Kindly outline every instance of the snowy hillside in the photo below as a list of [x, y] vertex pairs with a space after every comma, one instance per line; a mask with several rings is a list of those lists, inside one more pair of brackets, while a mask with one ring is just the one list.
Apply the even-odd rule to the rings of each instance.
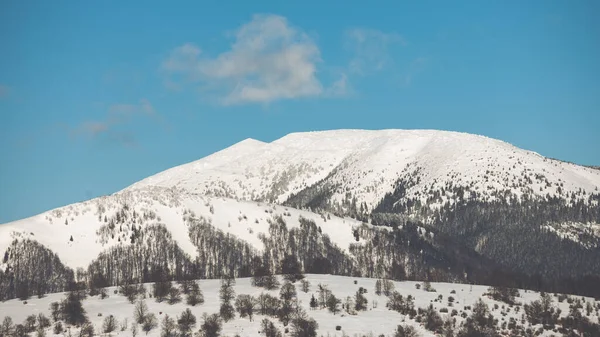
[[425, 130], [387, 130], [377, 131], [343, 130], [291, 134], [269, 144], [249, 139], [200, 160], [159, 173], [114, 194], [63, 207], [22, 220], [0, 225], [0, 299], [22, 298], [64, 290], [76, 286], [101, 288], [129, 283], [153, 282], [165, 277], [175, 281], [226, 276], [247, 277], [270, 271], [281, 275], [297, 269], [304, 273], [487, 284], [599, 296], [600, 268], [600, 170], [542, 157], [498, 140], [462, 133]]
[[[544, 329], [543, 324], [530, 324], [524, 306], [540, 299], [540, 293], [520, 290], [515, 298], [515, 305], [492, 299], [487, 293], [489, 287], [447, 283], [431, 283], [432, 291], [425, 291], [423, 285], [417, 282], [393, 282], [393, 290], [405, 298], [412, 296], [416, 315], [404, 314], [387, 307], [391, 298], [383, 294], [376, 294], [375, 279], [355, 278], [326, 275], [307, 275], [306, 279], [309, 283], [308, 291], [303, 293], [300, 281], [295, 284], [298, 303], [308, 316], [318, 323], [317, 336], [393, 336], [398, 325], [414, 327], [418, 335], [425, 337], [441, 335], [430, 330], [438, 328], [448, 336], [448, 330], [455, 334], [462, 329], [463, 325], [476, 309], [477, 301], [481, 299], [494, 319], [497, 330], [505, 335], [529, 335], [524, 332], [529, 329], [533, 332], [541, 331], [540, 336], [556, 335], [561, 324]], [[112, 336], [131, 336], [131, 326], [135, 325], [134, 312], [136, 304], [130, 302], [121, 293], [117, 294], [118, 287], [107, 288], [108, 297], [102, 300], [99, 296], [89, 297], [83, 301], [83, 307], [97, 335], [103, 333], [103, 323], [111, 314], [116, 319], [115, 330], [110, 332]], [[187, 305], [184, 294], [178, 303], [170, 304], [166, 300], [159, 303], [153, 298], [143, 297], [150, 313], [157, 317], [157, 326], [148, 333], [150, 337], [161, 336], [163, 327], [161, 323], [166, 315], [176, 320], [187, 307], [198, 320], [192, 331], [196, 333], [201, 327], [203, 314], [219, 313], [219, 291], [220, 285], [219, 280], [200, 280], [198, 284], [204, 296], [204, 303], [193, 306]], [[253, 319], [236, 314], [234, 319], [223, 323], [221, 336], [266, 336], [261, 327], [261, 321], [266, 318], [272, 321], [280, 332], [291, 331], [283, 335], [288, 336], [293, 333], [293, 325], [284, 326], [276, 317], [258, 314], [261, 307], [257, 302]], [[42, 313], [47, 317], [51, 317], [50, 302], [60, 302], [66, 296], [62, 293], [48, 295], [41, 299], [33, 298], [24, 303], [18, 300], [11, 300], [0, 304], [0, 316], [10, 316], [15, 323], [24, 322], [28, 316]], [[600, 303], [591, 298], [572, 297], [551, 295], [551, 307], [561, 311], [556, 320], [577, 316], [571, 308], [575, 299], [581, 306], [576, 311], [587, 321], [598, 324]], [[310, 308], [311, 296], [319, 297], [318, 285], [326, 286], [341, 302], [338, 306], [340, 311], [334, 314], [326, 308]], [[236, 295], [248, 294], [257, 299], [262, 292], [279, 298], [280, 289], [268, 290], [252, 286], [250, 278], [237, 279], [233, 288]], [[365, 289], [366, 310], [345, 310], [348, 296], [353, 309], [353, 300], [361, 287]], [[421, 313], [417, 309], [427, 309], [431, 304], [434, 311]], [[147, 295], [152, 293], [152, 284], [145, 284]], [[54, 327], [47, 327], [45, 332], [52, 337]], [[79, 329], [73, 325], [70, 332], [75, 335]], [[137, 330], [143, 335], [141, 324]], [[449, 319], [450, 325], [444, 324]]]
[[536, 153], [520, 149], [502, 141], [465, 133], [427, 130], [386, 130], [376, 131], [354, 130], [337, 130], [290, 134], [271, 143], [246, 140], [200, 160], [164, 171], [130, 186], [127, 190], [150, 186], [178, 187], [190, 192], [223, 196], [247, 200], [269, 200], [279, 203], [317, 183], [326, 183], [332, 190], [331, 202], [342, 203], [349, 191], [359, 205], [364, 202], [371, 211], [386, 194], [394, 191], [398, 181], [414, 181], [406, 192], [406, 198], [418, 197], [425, 202], [433, 191], [445, 190], [438, 202], [454, 199], [452, 187], [468, 187], [479, 199], [488, 201], [512, 195], [519, 197], [524, 194], [583, 199], [600, 189], [600, 171], [590, 168], [543, 157]]
[[248, 243], [257, 250], [263, 250], [264, 246], [259, 238], [259, 234], [268, 234], [269, 225], [268, 221], [278, 216], [284, 217], [289, 228], [296, 228], [300, 217], [312, 220], [342, 249], [347, 251], [350, 242], [356, 242], [351, 231], [362, 224], [354, 219], [344, 219], [329, 215], [329, 219], [317, 214], [277, 205], [264, 203], [240, 201], [225, 198], [186, 194], [176, 190], [157, 187], [121, 192], [120, 193], [66, 206], [26, 219], [0, 225], [0, 251], [4, 252], [14, 238], [32, 238], [55, 252], [66, 265], [74, 269], [79, 267], [84, 268], [104, 250], [115, 245], [127, 245], [131, 234], [131, 228], [123, 224], [115, 237], [107, 228], [110, 220], [114, 219], [126, 208], [128, 213], [137, 212], [139, 218], [130, 220], [128, 224], [138, 224], [138, 227], [154, 222], [165, 223], [173, 238], [184, 251], [191, 256], [196, 255], [197, 248], [191, 243], [185, 218], [187, 211], [208, 220], [214, 228], [230, 234]]

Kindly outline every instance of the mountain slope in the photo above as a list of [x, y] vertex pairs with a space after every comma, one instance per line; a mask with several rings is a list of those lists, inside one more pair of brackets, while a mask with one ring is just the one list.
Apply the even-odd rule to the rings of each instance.
[[[361, 226], [361, 222], [351, 219], [332, 217], [328, 220], [318, 214], [277, 205], [243, 201], [189, 194], [177, 190], [162, 188], [146, 188], [111, 195], [60, 208], [26, 219], [0, 225], [0, 250], [4, 251], [14, 239], [33, 239], [55, 252], [66, 265], [74, 269], [86, 267], [101, 251], [117, 245], [129, 245], [132, 225], [141, 227], [154, 223], [164, 223], [184, 252], [193, 257], [198, 249], [190, 241], [186, 220], [188, 212], [206, 218], [215, 229], [228, 233], [248, 243], [257, 250], [265, 249], [263, 243], [259, 238], [259, 233], [268, 233], [269, 225], [268, 221], [275, 217], [284, 217], [289, 228], [299, 227], [299, 217], [312, 220], [342, 249], [347, 251], [349, 243], [355, 242], [352, 229]], [[110, 229], [110, 223], [114, 223], [114, 230]], [[138, 217], [133, 217], [135, 211]]]
[[[164, 171], [114, 194], [54, 210], [26, 219], [0, 225], [0, 252], [5, 253], [0, 265], [0, 298], [11, 298], [31, 291], [41, 293], [82, 284], [98, 287], [134, 282], [150, 282], [163, 279], [211, 278], [229, 274], [244, 277], [263, 272], [262, 267], [281, 274], [288, 265], [298, 265], [303, 272], [402, 279], [488, 283], [566, 292], [597, 293], [590, 285], [600, 279], [600, 170], [549, 159], [498, 140], [462, 133], [426, 130], [387, 130], [377, 131], [341, 130], [291, 134], [269, 144], [249, 139], [200, 160]], [[50, 265], [42, 269], [33, 260]]]

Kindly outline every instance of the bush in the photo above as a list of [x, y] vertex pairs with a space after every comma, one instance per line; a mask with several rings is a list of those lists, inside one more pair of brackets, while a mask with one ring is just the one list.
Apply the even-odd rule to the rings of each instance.
[[441, 333], [442, 325], [443, 327], [443, 322], [440, 316], [435, 310], [431, 304], [425, 311], [424, 314], [424, 319], [425, 327], [426, 329], [434, 332]]
[[241, 318], [248, 316], [251, 322], [254, 313], [254, 309], [256, 301], [254, 297], [246, 294], [241, 294], [237, 296], [235, 302], [235, 306]]
[[142, 323], [142, 330], [147, 334], [152, 330], [157, 327], [158, 323], [157, 322], [156, 316], [152, 313], [148, 313], [145, 317], [143, 322]]
[[165, 300], [170, 294], [172, 287], [172, 285], [170, 281], [162, 281], [158, 282], [153, 283], [153, 295], [155, 298], [157, 302], [161, 302]]
[[[317, 335], [318, 324], [315, 320], [311, 318], [307, 319], [306, 318], [298, 317], [292, 321], [292, 330], [291, 337], [316, 337]], [[286, 327], [285, 332], [288, 333], [288, 329]]]
[[63, 326], [61, 321], [57, 321], [54, 325], [53, 329], [53, 333], [56, 335], [61, 334], [63, 331]]
[[395, 331], [393, 336], [396, 337], [418, 337], [419, 335], [415, 328], [412, 326], [408, 325], [402, 326], [403, 325], [398, 325], [396, 331]]
[[80, 332], [80, 336], [82, 337], [93, 337], [95, 333], [94, 328], [92, 324], [88, 322], [86, 322], [86, 324], [85, 322], [81, 328]]
[[503, 302], [509, 304], [515, 304], [515, 297], [519, 296], [519, 293], [517, 289], [502, 287], [495, 286], [488, 288], [488, 293], [494, 300]]
[[262, 333], [264, 333], [266, 337], [282, 337], [281, 333], [276, 327], [273, 322], [266, 318], [261, 321], [261, 327]]
[[436, 288], [435, 290], [431, 285], [430, 282], [426, 281], [424, 282], [423, 283], [423, 290], [427, 291], [428, 292], [436, 292]]
[[45, 328], [52, 326], [50, 321], [43, 313], [39, 313], [37, 317], [38, 327]]
[[341, 330], [341, 326], [337, 325], [335, 329], [337, 330], [335, 331], [340, 331]]

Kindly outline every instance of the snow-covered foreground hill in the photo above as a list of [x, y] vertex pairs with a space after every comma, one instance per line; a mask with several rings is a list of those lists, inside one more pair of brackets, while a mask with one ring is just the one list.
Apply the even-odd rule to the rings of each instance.
[[[342, 249], [347, 251], [350, 243], [355, 241], [352, 230], [361, 225], [359, 221], [332, 216], [328, 219], [318, 214], [279, 205], [190, 194], [168, 188], [150, 187], [120, 193], [59, 208], [33, 217], [10, 223], [0, 225], [0, 251], [4, 252], [15, 238], [24, 239], [29, 238], [37, 241], [56, 253], [63, 262], [72, 269], [85, 268], [105, 249], [119, 245], [124, 246], [129, 244], [132, 225], [141, 228], [152, 223], [164, 223], [178, 245], [190, 256], [196, 256], [197, 248], [191, 242], [188, 231], [188, 225], [185, 220], [192, 215], [205, 218], [217, 230], [228, 233], [249, 244], [257, 250], [261, 250], [265, 248], [259, 237], [261, 233], [268, 235], [269, 225], [268, 221], [278, 216], [284, 217], [289, 228], [298, 228], [300, 217], [310, 219]], [[115, 230], [107, 229], [111, 222], [115, 223]], [[135, 211], [138, 218], [131, 218]]]
[[[306, 293], [302, 292], [300, 282], [296, 282], [298, 300], [309, 316], [315, 319], [318, 324], [317, 336], [392, 336], [398, 325], [413, 325], [421, 336], [436, 336], [433, 332], [426, 330], [424, 323], [386, 308], [387, 296], [375, 294], [375, 279], [346, 277], [326, 275], [306, 275], [306, 279], [310, 282], [310, 290]], [[443, 320], [448, 318], [455, 319], [454, 330], [458, 331], [465, 320], [461, 314], [471, 315], [475, 303], [480, 299], [487, 304], [489, 311], [498, 322], [499, 330], [509, 336], [509, 331], [506, 327], [502, 329], [503, 324], [514, 318], [518, 325], [534, 331], [541, 329], [542, 325], [531, 325], [526, 321], [524, 305], [540, 299], [540, 293], [520, 290], [515, 305], [510, 306], [484, 295], [488, 289], [484, 286], [447, 283], [430, 283], [436, 292], [429, 292], [415, 286], [422, 284], [416, 282], [393, 282], [396, 291], [405, 297], [411, 295], [414, 299], [415, 308], [425, 308], [432, 304]], [[110, 334], [116, 336], [131, 336], [130, 327], [133, 321], [134, 306], [122, 294], [113, 294], [117, 287], [110, 287], [108, 291], [109, 297], [101, 300], [99, 296], [86, 298], [83, 302], [85, 310], [98, 335], [102, 332], [102, 321], [111, 314], [117, 319], [117, 330]], [[160, 336], [160, 321], [166, 315], [176, 318], [188, 307], [199, 321], [193, 332], [198, 330], [204, 313], [210, 314], [219, 312], [219, 280], [201, 280], [197, 283], [204, 294], [205, 303], [193, 307], [185, 304], [185, 298], [182, 302], [171, 305], [166, 302], [158, 303], [152, 298], [145, 299], [150, 311], [157, 316], [159, 324], [148, 336]], [[312, 295], [317, 296], [318, 284], [326, 285], [335, 297], [342, 299], [342, 304], [348, 296], [353, 297], [360, 287], [366, 288], [367, 310], [351, 315], [343, 310], [335, 315], [325, 309], [310, 309], [309, 304]], [[64, 293], [56, 293], [40, 298], [30, 298], [25, 305], [21, 300], [10, 300], [0, 304], [0, 316], [10, 316], [16, 324], [23, 322], [28, 315], [43, 313], [50, 318], [50, 303], [64, 299]], [[252, 321], [236, 314], [236, 318], [223, 324], [222, 336], [260, 336], [260, 321], [267, 316], [256, 315]], [[556, 296], [552, 296], [552, 306], [561, 309], [560, 318], [570, 315], [569, 303], [575, 299], [582, 303], [581, 313], [593, 323], [598, 323], [600, 303], [591, 298], [580, 297], [559, 301]], [[257, 297], [261, 292], [267, 292], [278, 298], [280, 289], [269, 291], [252, 286], [249, 278], [237, 279], [234, 288], [236, 295], [247, 294]], [[285, 327], [275, 318], [269, 317], [283, 333]], [[125, 331], [120, 331], [120, 324], [126, 320], [128, 325]], [[543, 336], [558, 335], [551, 330], [543, 331]], [[586, 313], [587, 302], [594, 307], [590, 313]], [[454, 298], [452, 306], [449, 306], [449, 296]], [[46, 329], [49, 336], [53, 334], [51, 327]], [[152, 286], [146, 283], [146, 289], [151, 292]], [[77, 328], [73, 327], [72, 334], [76, 336]], [[452, 316], [452, 309], [457, 309], [457, 314]], [[439, 311], [447, 307], [448, 313]], [[465, 306], [472, 308], [465, 311]]]

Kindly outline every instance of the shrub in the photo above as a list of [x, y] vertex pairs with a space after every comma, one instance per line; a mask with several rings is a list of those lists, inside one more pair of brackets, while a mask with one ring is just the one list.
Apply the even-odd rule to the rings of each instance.
[[264, 333], [266, 337], [282, 337], [281, 333], [276, 327], [273, 322], [266, 318], [261, 321], [261, 327], [262, 333]]
[[495, 286], [488, 288], [488, 294], [495, 300], [507, 303], [508, 304], [515, 304], [515, 297], [519, 296], [519, 293], [517, 289], [502, 287]]
[[152, 313], [147, 313], [142, 323], [142, 330], [147, 334], [152, 330], [157, 327], [158, 323], [157, 322], [156, 316]]
[[424, 282], [423, 283], [423, 290], [427, 291], [428, 292], [436, 292], [436, 288], [435, 290], [431, 285], [430, 282], [426, 281]]
[[238, 295], [235, 301], [235, 306], [241, 318], [248, 316], [251, 322], [254, 313], [254, 309], [256, 301], [254, 297], [246, 294]]
[[425, 327], [426, 329], [434, 332], [441, 333], [441, 329], [443, 325], [443, 322], [440, 316], [435, 310], [431, 304], [426, 310], [424, 313], [424, 319]]
[[56, 335], [61, 334], [63, 331], [63, 326], [61, 321], [57, 321], [54, 325], [53, 329], [53, 333]]
[[337, 325], [336, 327], [336, 331], [340, 331], [341, 330], [341, 326]]
[[412, 326], [408, 325], [402, 326], [403, 325], [398, 325], [396, 330], [394, 333], [393, 337], [418, 337], [419, 335], [415, 328]]

